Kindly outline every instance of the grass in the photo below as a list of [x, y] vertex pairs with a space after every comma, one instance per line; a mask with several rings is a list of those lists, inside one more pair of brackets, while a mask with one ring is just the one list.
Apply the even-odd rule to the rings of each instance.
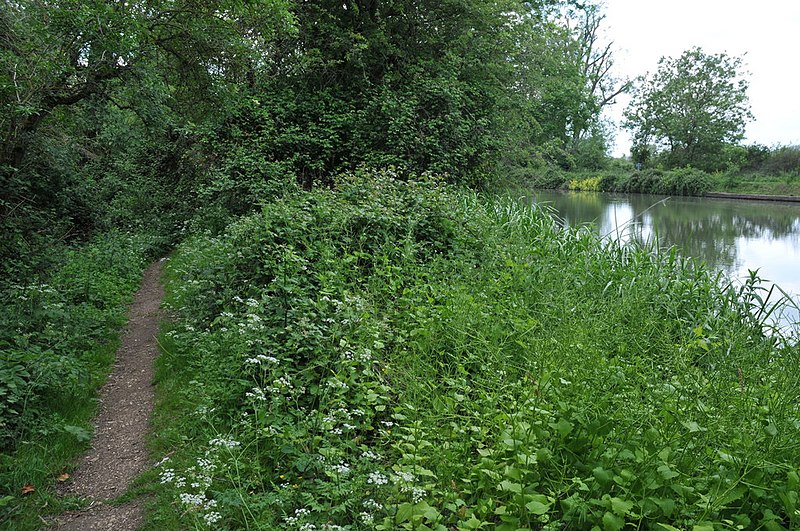
[[753, 311], [764, 294], [755, 282], [736, 292], [698, 265], [673, 253], [603, 242], [587, 231], [561, 231], [547, 214], [506, 199], [481, 197], [432, 182], [399, 182], [386, 172], [353, 177], [340, 183], [337, 191], [306, 192], [265, 206], [263, 212], [234, 222], [221, 236], [198, 236], [185, 242], [169, 262], [168, 299], [177, 319], [163, 335], [154, 452], [167, 458], [149, 477], [156, 500], [149, 528], [296, 529], [607, 529], [780, 529], [800, 526], [798, 507], [800, 447], [798, 349], [764, 333]]

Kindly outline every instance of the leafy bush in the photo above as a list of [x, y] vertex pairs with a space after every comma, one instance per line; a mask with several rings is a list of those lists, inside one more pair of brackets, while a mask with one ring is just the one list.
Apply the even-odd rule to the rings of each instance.
[[789, 146], [785, 147], [781, 147], [771, 152], [769, 156], [763, 163], [762, 168], [765, 173], [772, 175], [791, 174], [800, 175], [800, 147], [796, 146]]
[[169, 265], [169, 298], [178, 320], [164, 338], [166, 350], [159, 367], [160, 391], [176, 409], [160, 412], [159, 450], [172, 455], [157, 468], [161, 504], [152, 524], [162, 527], [409, 529], [623, 528], [627, 525], [657, 528], [791, 527], [797, 525], [798, 468], [797, 347], [780, 347], [777, 338], [765, 337], [749, 310], [761, 295], [755, 282], [738, 291], [722, 288], [719, 279], [673, 252], [659, 256], [646, 249], [603, 243], [587, 231], [561, 231], [548, 216], [506, 200], [487, 201], [428, 182], [398, 182], [387, 172], [374, 176], [366, 172], [340, 181], [338, 192], [312, 192], [264, 206], [263, 212], [234, 223], [220, 237], [202, 236], [186, 241]]
[[97, 382], [98, 372], [105, 368], [96, 366], [91, 354], [101, 342], [106, 341], [123, 322], [127, 303], [137, 284], [144, 262], [155, 242], [147, 238], [135, 238], [119, 233], [111, 233], [85, 246], [67, 252], [63, 263], [50, 278], [24, 285], [12, 285], [3, 291], [0, 307], [0, 343], [3, 353], [0, 363], [0, 445], [4, 452], [12, 452], [21, 441], [61, 427], [58, 416], [64, 404], [79, 396], [88, 398]]
[[536, 172], [527, 180], [533, 188], [548, 189], [559, 189], [567, 183], [568, 178], [566, 173], [554, 168], [546, 168], [546, 169]]
[[593, 192], [601, 191], [601, 187], [602, 177], [588, 177], [590, 178], [577, 179], [573, 179], [569, 181], [568, 186], [569, 190], [584, 191], [595, 191]]
[[700, 170], [689, 168], [677, 169], [664, 173], [661, 180], [654, 186], [654, 192], [659, 194], [668, 195], [695, 196], [701, 196], [708, 192], [712, 187], [712, 180], [709, 174]]
[[637, 171], [631, 173], [608, 171], [594, 177], [579, 177], [570, 181], [570, 189], [615, 192], [673, 195], [680, 195], [701, 196], [710, 191], [713, 185], [711, 176], [704, 172], [689, 168], [666, 171], [653, 169]]

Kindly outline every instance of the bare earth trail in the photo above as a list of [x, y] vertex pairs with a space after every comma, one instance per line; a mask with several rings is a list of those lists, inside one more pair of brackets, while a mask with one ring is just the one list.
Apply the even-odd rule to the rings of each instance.
[[141, 286], [129, 311], [129, 321], [124, 330], [113, 371], [100, 393], [101, 404], [91, 448], [78, 464], [70, 481], [62, 490], [63, 494], [88, 498], [91, 502], [87, 508], [77, 512], [65, 513], [56, 519], [52, 529], [89, 531], [94, 530], [135, 530], [142, 526], [144, 514], [141, 500], [135, 500], [119, 507], [103, 503], [124, 494], [131, 480], [146, 469], [150, 464], [145, 442], [154, 403], [153, 379], [154, 375], [154, 362], [158, 354], [156, 336], [159, 327], [160, 305], [165, 294], [160, 281], [163, 262], [158, 260], [145, 271]]

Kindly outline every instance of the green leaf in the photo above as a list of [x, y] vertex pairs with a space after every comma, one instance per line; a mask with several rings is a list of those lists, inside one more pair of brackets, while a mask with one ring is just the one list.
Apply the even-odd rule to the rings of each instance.
[[715, 505], [722, 506], [728, 505], [728, 504], [741, 498], [747, 491], [747, 487], [741, 485], [737, 487], [729, 490], [725, 492], [719, 497], [715, 501]]
[[81, 427], [69, 425], [65, 425], [63, 429], [66, 432], [71, 434], [76, 437], [79, 442], [85, 442], [91, 440], [91, 433], [85, 429]]
[[508, 480], [503, 480], [499, 486], [500, 490], [513, 492], [516, 493], [521, 493], [522, 489], [522, 485], [518, 483], [512, 482]]
[[669, 466], [665, 464], [658, 467], [657, 470], [662, 477], [667, 480], [672, 479], [679, 476], [680, 474], [672, 470]]
[[402, 523], [411, 520], [414, 510], [414, 506], [410, 503], [404, 503], [399, 505], [396, 513], [395, 518], [398, 523]]
[[604, 531], [619, 531], [623, 528], [625, 523], [624, 519], [610, 512], [605, 512], [602, 519]]
[[550, 509], [551, 505], [548, 500], [546, 496], [542, 495], [535, 495], [531, 501], [526, 503], [525, 507], [532, 513], [538, 515], [543, 515], [547, 513]]
[[668, 517], [671, 516], [675, 508], [675, 504], [674, 500], [666, 498], [652, 498], [653, 502], [657, 504], [661, 510], [664, 515]]
[[611, 482], [613, 478], [613, 473], [609, 471], [604, 469], [602, 466], [595, 467], [592, 472], [594, 477], [603, 485], [605, 485]]
[[417, 504], [416, 509], [427, 521], [432, 522], [439, 520], [442, 514], [435, 508], [430, 506], [427, 502], [424, 501]]
[[694, 421], [685, 421], [681, 423], [683, 424], [683, 426], [687, 428], [692, 433], [700, 431], [706, 431], [705, 429], [700, 427], [698, 423]]
[[620, 516], [625, 516], [633, 507], [635, 503], [628, 501], [615, 497], [611, 498], [612, 511], [616, 514]]
[[468, 521], [464, 523], [464, 526], [468, 529], [478, 529], [482, 527], [482, 522], [475, 517], [473, 516]]
[[564, 419], [560, 419], [556, 424], [551, 426], [558, 431], [562, 438], [567, 436], [573, 429], [573, 425], [568, 421]]

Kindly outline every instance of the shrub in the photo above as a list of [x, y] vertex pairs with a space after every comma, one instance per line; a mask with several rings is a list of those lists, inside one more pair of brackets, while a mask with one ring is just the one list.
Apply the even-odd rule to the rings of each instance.
[[544, 189], [558, 189], [564, 186], [567, 182], [568, 178], [566, 173], [558, 169], [551, 167], [550, 167], [535, 173], [529, 180], [530, 184], [535, 188]]
[[689, 168], [683, 168], [665, 172], [660, 182], [654, 186], [654, 192], [666, 195], [698, 196], [702, 196], [712, 188], [712, 180], [709, 174], [700, 170]]
[[791, 174], [800, 175], [800, 147], [796, 146], [787, 146], [778, 148], [770, 153], [767, 159], [763, 162], [762, 169], [765, 173], [772, 175]]
[[97, 381], [97, 372], [105, 369], [95, 365], [92, 355], [98, 344], [108, 340], [123, 322], [127, 303], [136, 286], [145, 260], [157, 242], [151, 238], [132, 237], [119, 233], [110, 233], [81, 248], [67, 251], [63, 264], [46, 281], [35, 281], [22, 285], [12, 285], [2, 292], [0, 302], [0, 345], [3, 351], [0, 367], [0, 449], [11, 453], [21, 441], [62, 428], [58, 412], [76, 396], [88, 400]]
[[588, 177], [590, 178], [576, 179], [569, 180], [568, 187], [569, 190], [582, 191], [592, 191], [597, 192], [602, 190], [600, 186], [602, 179], [601, 177]]

